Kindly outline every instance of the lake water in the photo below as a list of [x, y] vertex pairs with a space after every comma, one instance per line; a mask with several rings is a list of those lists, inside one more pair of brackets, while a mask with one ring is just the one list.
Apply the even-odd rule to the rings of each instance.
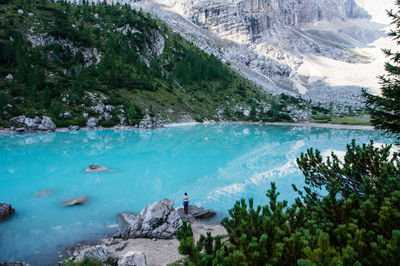
[[[295, 158], [311, 146], [328, 155], [332, 150], [344, 151], [347, 143], [354, 139], [359, 143], [366, 143], [371, 139], [379, 143], [389, 143], [389, 139], [374, 131], [347, 130], [300, 127], [235, 124], [211, 124], [182, 126], [156, 130], [139, 130], [115, 131], [111, 130], [68, 132], [0, 136], [0, 202], [11, 203], [16, 210], [12, 218], [0, 224], [0, 262], [21, 260], [36, 265], [47, 265], [56, 261], [58, 252], [63, 252], [65, 247], [86, 239], [98, 239], [122, 228], [116, 216], [119, 212], [128, 211], [139, 212], [147, 204], [166, 198], [175, 199], [175, 207], [180, 207], [183, 193], [187, 191], [192, 204], [216, 210], [219, 216], [215, 219], [224, 217], [237, 199], [253, 197], [256, 204], [267, 204], [265, 194], [272, 181], [276, 183], [280, 194], [279, 199], [292, 203], [297, 195], [292, 189], [291, 184], [303, 187], [304, 178], [295, 163]], [[90, 197], [86, 206], [64, 207], [60, 203], [67, 199], [86, 195]], [[89, 164], [97, 164], [116, 170], [112, 172], [92, 173], [84, 172]], [[54, 193], [39, 198], [35, 193], [49, 188]]]

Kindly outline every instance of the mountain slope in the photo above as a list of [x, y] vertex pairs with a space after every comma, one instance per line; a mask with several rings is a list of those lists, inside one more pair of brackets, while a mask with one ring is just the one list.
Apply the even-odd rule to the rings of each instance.
[[[240, 76], [212, 55], [206, 54], [174, 32], [163, 23], [140, 11], [132, 10], [129, 5], [91, 5], [85, 0], [81, 6], [62, 1], [54, 2], [46, 0], [16, 1], [1, 0], [0, 5], [1, 18], [0, 31], [1, 60], [0, 66], [0, 91], [0, 117], [3, 126], [9, 126], [8, 120], [12, 117], [23, 114], [30, 117], [45, 115], [50, 115], [59, 127], [77, 124], [83, 127], [89, 119], [97, 125], [110, 126], [120, 124], [148, 127], [157, 126], [159, 122], [173, 122], [187, 119], [204, 120], [223, 120], [282, 121], [307, 119], [312, 110], [309, 104], [287, 96], [273, 96], [266, 93], [251, 82]], [[326, 110], [314, 108], [313, 113], [327, 112]]]
[[207, 52], [216, 54], [220, 58], [230, 62], [241, 73], [261, 86], [270, 93], [285, 93], [303, 98], [314, 103], [320, 103], [335, 113], [345, 112], [350, 107], [362, 110], [364, 106], [360, 88], [366, 88], [375, 92], [379, 86], [378, 81], [375, 77], [383, 71], [382, 59], [380, 50], [388, 44], [386, 33], [388, 24], [382, 19], [385, 7], [389, 9], [394, 5], [391, 0], [380, 1], [364, 0], [326, 0], [318, 1], [270, 0], [206, 0], [142, 0], [136, 1], [124, 0], [137, 9], [141, 8], [154, 14], [175, 29], [179, 28], [180, 33]]

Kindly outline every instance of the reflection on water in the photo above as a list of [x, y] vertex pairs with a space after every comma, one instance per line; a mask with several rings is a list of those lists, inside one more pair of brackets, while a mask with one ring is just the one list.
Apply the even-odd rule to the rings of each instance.
[[[344, 151], [346, 143], [350, 143], [353, 138], [360, 143], [373, 139], [377, 142], [385, 143], [389, 141], [376, 132], [277, 126], [211, 124], [207, 125], [192, 125], [155, 130], [99, 131], [83, 131], [0, 136], [0, 202], [10, 202], [16, 209], [16, 214], [9, 220], [0, 224], [0, 261], [27, 261], [34, 265], [43, 265], [56, 260], [58, 252], [83, 239], [98, 238], [121, 228], [115, 214], [124, 211], [139, 212], [146, 204], [165, 198], [173, 198], [179, 207], [184, 192], [188, 192], [192, 203], [216, 210], [221, 219], [238, 199], [253, 197], [256, 204], [266, 204], [265, 194], [271, 182], [276, 182], [280, 195], [279, 199], [293, 203], [296, 196], [290, 184], [296, 184], [300, 189], [305, 181], [294, 160], [309, 147], [319, 148], [325, 156], [332, 151]], [[89, 196], [88, 205], [68, 208], [61, 206], [61, 201], [78, 196]], [[113, 172], [84, 173], [90, 163], [117, 170]], [[36, 197], [35, 193], [48, 189], [54, 192], [45, 197]]]

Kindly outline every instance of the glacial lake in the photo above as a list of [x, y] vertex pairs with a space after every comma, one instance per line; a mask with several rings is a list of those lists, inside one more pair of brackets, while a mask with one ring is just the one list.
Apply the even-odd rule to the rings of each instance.
[[[117, 131], [111, 130], [45, 133], [17, 135], [0, 135], [0, 202], [11, 203], [16, 210], [11, 219], [0, 223], [0, 262], [23, 261], [36, 265], [48, 265], [56, 262], [58, 252], [63, 252], [66, 247], [82, 240], [92, 240], [107, 236], [123, 228], [117, 217], [118, 212], [131, 211], [139, 213], [145, 205], [166, 198], [174, 199], [176, 207], [181, 207], [182, 194], [188, 191], [191, 203], [215, 210], [219, 214], [214, 220], [219, 221], [240, 198], [254, 198], [256, 204], [267, 204], [265, 194], [270, 187], [270, 182], [276, 182], [280, 195], [278, 200], [287, 200], [292, 204], [297, 195], [293, 190], [291, 184], [303, 187], [304, 179], [294, 160], [309, 147], [317, 148], [326, 156], [332, 151], [344, 151], [353, 138], [359, 143], [368, 143], [370, 139], [377, 143], [388, 143], [392, 141], [375, 131], [370, 131], [263, 125], [231, 124], [198, 124], [151, 130], [135, 130]], [[90, 197], [85, 206], [63, 207], [60, 202], [74, 197], [86, 195]], [[116, 170], [111, 172], [91, 173], [84, 172], [89, 164], [96, 164]], [[53, 193], [39, 198], [35, 193], [49, 188]]]

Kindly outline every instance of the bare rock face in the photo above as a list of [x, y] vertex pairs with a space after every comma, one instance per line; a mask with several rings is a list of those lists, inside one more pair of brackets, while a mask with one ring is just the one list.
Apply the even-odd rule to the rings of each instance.
[[92, 118], [89, 118], [87, 122], [87, 126], [90, 128], [94, 128], [97, 127], [97, 126], [99, 122], [100, 121], [96, 118], [90, 117]]
[[182, 221], [177, 211], [173, 208], [174, 202], [173, 200], [165, 199], [148, 205], [147, 205], [138, 216], [132, 215], [123, 215], [127, 225], [122, 232], [114, 236], [116, 237], [120, 237], [124, 239], [133, 238], [145, 238], [168, 239], [173, 238], [174, 232], [182, 226]]
[[8, 219], [15, 213], [15, 209], [9, 204], [5, 203], [0, 203], [0, 222]]
[[147, 266], [146, 259], [146, 258], [143, 252], [137, 251], [129, 251], [122, 258], [118, 260], [118, 266]]
[[66, 206], [71, 206], [82, 205], [86, 204], [87, 201], [89, 197], [87, 196], [81, 196], [79, 197], [78, 197], [66, 200], [62, 202], [62, 205], [68, 207]]

